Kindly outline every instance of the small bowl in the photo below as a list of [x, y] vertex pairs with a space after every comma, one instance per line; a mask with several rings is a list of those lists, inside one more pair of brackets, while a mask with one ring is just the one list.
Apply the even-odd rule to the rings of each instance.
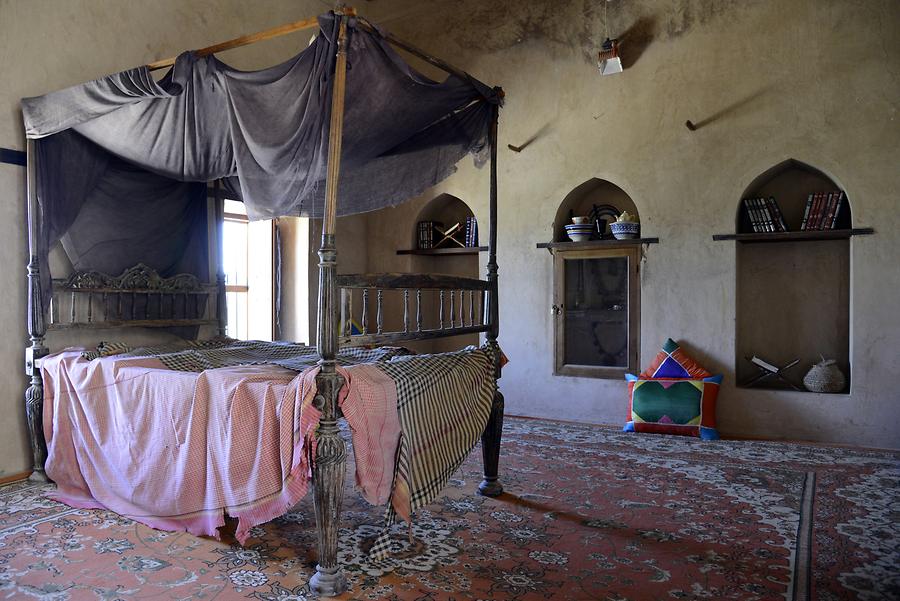
[[567, 234], [571, 241], [576, 242], [585, 242], [590, 240], [591, 236], [591, 232], [584, 233], [580, 233], [570, 232]]
[[639, 237], [640, 229], [640, 222], [614, 222], [610, 223], [610, 230], [614, 237], [619, 240], [626, 239], [634, 239]]
[[571, 218], [573, 224], [585, 224], [589, 223], [589, 217], [585, 216], [577, 216]]

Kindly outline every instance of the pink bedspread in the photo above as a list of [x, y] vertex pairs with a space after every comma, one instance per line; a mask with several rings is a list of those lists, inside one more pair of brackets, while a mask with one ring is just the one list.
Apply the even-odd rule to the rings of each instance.
[[[156, 528], [217, 536], [217, 528], [224, 524], [224, 513], [239, 519], [236, 536], [243, 543], [250, 528], [285, 513], [307, 493], [311, 474], [310, 457], [314, 455], [314, 432], [321, 414], [313, 407], [315, 367], [301, 374], [275, 366], [264, 365], [223, 368], [198, 373], [170, 371], [158, 359], [143, 357], [84, 360], [78, 351], [69, 350], [44, 359], [44, 429], [48, 446], [47, 475], [59, 485], [54, 497], [76, 507], [106, 508]], [[342, 370], [347, 382], [341, 393], [341, 407], [352, 429], [358, 487], [369, 502], [384, 503], [389, 497], [400, 430], [395, 383], [378, 368], [359, 364]]]

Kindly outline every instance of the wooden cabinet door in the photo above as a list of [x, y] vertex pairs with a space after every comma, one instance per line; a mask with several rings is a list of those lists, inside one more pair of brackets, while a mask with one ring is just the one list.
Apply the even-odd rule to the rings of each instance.
[[625, 371], [637, 371], [639, 352], [640, 297], [639, 272], [640, 250], [636, 247], [595, 250], [569, 250], [557, 251], [554, 256], [554, 300], [553, 313], [554, 325], [555, 375], [607, 378], [622, 378]]

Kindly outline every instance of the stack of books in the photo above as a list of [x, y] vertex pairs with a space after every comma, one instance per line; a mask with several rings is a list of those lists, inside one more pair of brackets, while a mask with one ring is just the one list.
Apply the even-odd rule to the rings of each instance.
[[464, 242], [466, 247], [478, 247], [478, 232], [477, 221], [475, 217], [466, 217], [465, 236]]
[[786, 224], [779, 206], [774, 197], [767, 198], [749, 198], [743, 199], [743, 204], [754, 233], [777, 232], [784, 232], [788, 231]]
[[431, 221], [420, 221], [418, 223], [417, 234], [417, 248], [423, 250], [434, 248], [434, 229], [437, 222]]
[[839, 216], [844, 204], [844, 193], [840, 191], [809, 194], [805, 208], [800, 230], [833, 230], [838, 222]]

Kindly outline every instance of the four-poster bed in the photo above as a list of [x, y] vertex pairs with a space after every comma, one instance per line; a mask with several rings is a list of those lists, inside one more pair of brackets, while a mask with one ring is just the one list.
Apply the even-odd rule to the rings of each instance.
[[[340, 594], [347, 586], [338, 561], [337, 544], [346, 465], [346, 445], [339, 432], [340, 396], [345, 383], [335, 358], [340, 346], [386, 344], [484, 332], [485, 348], [492, 361], [493, 399], [481, 438], [484, 457], [484, 478], [478, 492], [493, 497], [503, 492], [497, 476], [503, 416], [503, 398], [496, 386], [502, 361], [497, 342], [499, 318], [497, 296], [497, 120], [502, 91], [488, 88], [467, 74], [356, 18], [351, 8], [334, 11], [335, 28], [319, 33], [327, 39], [301, 54], [295, 64], [321, 54], [325, 83], [317, 93], [329, 103], [327, 131], [323, 208], [310, 207], [308, 214], [322, 218], [316, 339], [318, 357], [313, 406], [321, 413], [316, 430], [312, 477], [319, 546], [318, 566], [310, 585], [314, 591], [327, 595]], [[451, 74], [456, 104], [445, 117], [426, 116], [423, 130], [413, 132], [392, 151], [379, 154], [375, 167], [396, 166], [399, 179], [412, 177], [399, 169], [411, 156], [428, 158], [429, 140], [421, 143], [423, 133], [449, 145], [460, 155], [472, 152], [480, 130], [474, 124], [487, 119], [487, 145], [490, 154], [489, 249], [486, 280], [426, 274], [338, 275], [335, 226], [345, 183], [351, 198], [362, 183], [345, 179], [364, 172], [343, 134], [348, 115], [353, 123], [352, 141], [360, 137], [358, 115], [346, 106], [348, 52], [362, 51], [385, 39]], [[48, 194], [38, 173], [41, 159], [53, 155], [49, 143], [39, 153], [35, 141], [44, 135], [28, 116], [44, 116], [37, 103], [26, 106], [28, 168], [27, 179], [30, 259], [28, 265], [28, 328], [31, 344], [26, 350], [26, 371], [31, 381], [26, 393], [26, 410], [34, 457], [33, 480], [47, 479], [43, 469], [47, 457], [41, 360], [50, 353], [44, 340], [48, 330], [121, 327], [213, 327], [225, 334], [225, 278], [221, 267], [222, 179], [223, 171], [215, 176], [215, 226], [209, 230], [209, 244], [218, 249], [213, 281], [188, 275], [163, 275], [144, 265], [137, 265], [114, 277], [94, 270], [78, 270], [67, 279], [47, 283], [46, 267]], [[320, 23], [309, 19], [192, 53], [190, 60]], [[151, 64], [138, 74], [141, 83], [100, 80], [98, 86], [121, 96], [119, 88], [147, 86], [150, 96], [164, 96], [145, 75], [151, 69], [172, 65], [176, 75], [182, 64], [174, 59]], [[395, 291], [403, 296], [402, 330], [386, 331], [383, 318], [383, 292]], [[440, 326], [423, 328], [421, 291], [437, 291], [440, 296]], [[362, 297], [361, 319], [365, 325], [374, 307], [376, 327], [353, 334], [350, 329], [353, 292]], [[394, 203], [435, 181], [385, 183]], [[440, 86], [411, 71], [403, 71], [428, 94], [444, 93]], [[243, 186], [266, 185], [244, 174], [238, 164], [245, 203], [257, 198]], [[320, 190], [306, 182], [297, 196], [308, 193], [314, 201]], [[342, 179], [341, 162], [350, 155], [351, 168]], [[441, 179], [451, 172], [442, 164], [433, 177]], [[445, 321], [444, 294], [449, 295], [450, 319]], [[362, 69], [364, 54], [359, 54], [353, 69]], [[78, 133], [92, 138], [89, 122]], [[133, 99], [116, 98], [114, 102], [129, 106]], [[411, 298], [415, 305], [415, 326], [411, 317]], [[191, 181], [190, 174], [178, 174], [177, 179]], [[384, 60], [397, 68], [395, 57]], [[234, 181], [224, 183], [234, 192]], [[249, 205], [258, 217], [264, 213]], [[363, 211], [374, 207], [362, 202]]]

